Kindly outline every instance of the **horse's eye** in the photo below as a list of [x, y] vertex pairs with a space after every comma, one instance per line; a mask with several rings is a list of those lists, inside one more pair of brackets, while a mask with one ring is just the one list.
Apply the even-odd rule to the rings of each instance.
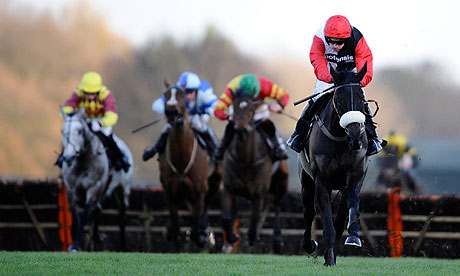
[[80, 136], [82, 132], [82, 130], [79, 130], [78, 133]]

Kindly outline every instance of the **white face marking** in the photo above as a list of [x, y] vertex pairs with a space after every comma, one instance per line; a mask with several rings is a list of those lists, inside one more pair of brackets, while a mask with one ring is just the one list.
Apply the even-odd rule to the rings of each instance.
[[240, 103], [239, 106], [242, 110], [244, 108], [247, 107], [248, 103], [244, 101]]
[[176, 99], [177, 88], [176, 90], [176, 88], [172, 88], [171, 91], [171, 98], [167, 101], [167, 105], [172, 105], [170, 106], [177, 105], [178, 103]]

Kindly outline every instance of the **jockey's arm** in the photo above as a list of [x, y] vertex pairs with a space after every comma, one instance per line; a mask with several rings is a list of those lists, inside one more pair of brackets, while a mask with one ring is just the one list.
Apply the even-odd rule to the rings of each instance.
[[165, 108], [165, 98], [166, 97], [162, 96], [161, 97], [154, 101], [152, 105], [152, 110], [157, 113], [160, 114], [164, 114]]
[[325, 47], [324, 43], [322, 39], [315, 35], [313, 41], [310, 52], [310, 62], [314, 68], [314, 72], [318, 80], [328, 83], [332, 83], [332, 77], [328, 69], [328, 63], [325, 56]]
[[225, 92], [220, 96], [219, 100], [218, 100], [214, 110], [214, 116], [219, 119], [222, 120], [226, 120], [230, 117], [227, 113], [229, 109], [229, 106], [233, 104], [233, 98], [231, 94], [231, 89], [227, 88]]
[[102, 127], [107, 127], [114, 126], [117, 122], [118, 120], [117, 107], [115, 99], [112, 93], [109, 93], [103, 100], [104, 111], [104, 115], [103, 116], [99, 121]]
[[372, 53], [365, 40], [363, 36], [359, 41], [357, 45], [355, 50], [356, 66], [358, 73], [367, 61], [367, 69], [366, 73], [361, 82], [362, 87], [364, 87], [369, 84], [372, 79], [373, 75], [373, 58]]

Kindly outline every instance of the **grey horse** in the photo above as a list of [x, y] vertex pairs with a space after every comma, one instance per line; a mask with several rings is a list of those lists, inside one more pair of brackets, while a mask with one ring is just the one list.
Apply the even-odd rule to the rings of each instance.
[[[115, 136], [114, 139], [129, 161], [131, 165], [127, 173], [122, 170], [117, 171], [109, 168], [109, 162], [104, 145], [88, 125], [84, 107], [70, 114], [66, 114], [61, 107], [61, 113], [64, 119], [64, 123], [62, 127], [63, 163], [61, 172], [67, 191], [70, 206], [72, 211], [75, 231], [72, 231], [72, 244], [67, 251], [80, 251], [81, 247], [80, 242], [83, 235], [84, 227], [89, 221], [93, 222], [89, 232], [94, 239], [99, 239], [99, 233], [97, 230], [97, 224], [94, 223], [101, 211], [101, 202], [104, 197], [109, 195], [118, 187], [120, 203], [120, 217], [124, 217], [126, 209], [128, 208], [130, 190], [132, 185], [133, 165], [133, 160], [131, 152], [127, 146], [122, 140]], [[123, 248], [124, 246], [124, 220], [120, 225], [120, 230], [122, 237]]]

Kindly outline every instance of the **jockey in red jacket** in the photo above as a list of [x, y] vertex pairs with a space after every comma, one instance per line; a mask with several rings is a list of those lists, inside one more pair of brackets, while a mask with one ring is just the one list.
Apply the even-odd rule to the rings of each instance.
[[[270, 111], [275, 112], [280, 112], [287, 104], [290, 98], [289, 92], [275, 84], [269, 80], [262, 77], [258, 77], [252, 74], [244, 74], [233, 78], [229, 83], [225, 91], [220, 97], [214, 111], [214, 116], [221, 120], [229, 120], [224, 132], [224, 136], [222, 142], [216, 150], [215, 158], [222, 161], [225, 150], [229, 145], [234, 135], [234, 125], [230, 118], [233, 101], [232, 92], [242, 89], [248, 92], [255, 91], [253, 100], [255, 104], [255, 110], [254, 119], [257, 123], [257, 129], [265, 133], [269, 138], [272, 144], [271, 155], [273, 161], [288, 159], [284, 143], [272, 121], [269, 119]], [[267, 100], [270, 98], [276, 101], [269, 106]]]
[[[364, 87], [372, 80], [373, 74], [373, 59], [372, 54], [361, 32], [350, 24], [346, 17], [340, 15], [336, 15], [329, 18], [324, 26], [318, 30], [314, 37], [310, 52], [310, 60], [317, 78], [316, 84], [313, 94], [319, 94], [311, 99], [305, 107], [293, 133], [287, 142], [288, 146], [299, 153], [304, 147], [304, 141], [311, 125], [314, 111], [310, 110], [316, 100], [322, 96], [333, 91], [322, 93], [325, 90], [333, 86], [332, 77], [328, 68], [332, 67], [337, 70], [356, 70], [357, 73], [364, 65], [367, 61], [367, 71], [361, 82], [361, 86]], [[366, 119], [365, 123], [369, 144], [367, 154], [368, 156], [378, 153], [382, 148], [382, 142], [378, 137], [368, 104], [366, 102]]]

